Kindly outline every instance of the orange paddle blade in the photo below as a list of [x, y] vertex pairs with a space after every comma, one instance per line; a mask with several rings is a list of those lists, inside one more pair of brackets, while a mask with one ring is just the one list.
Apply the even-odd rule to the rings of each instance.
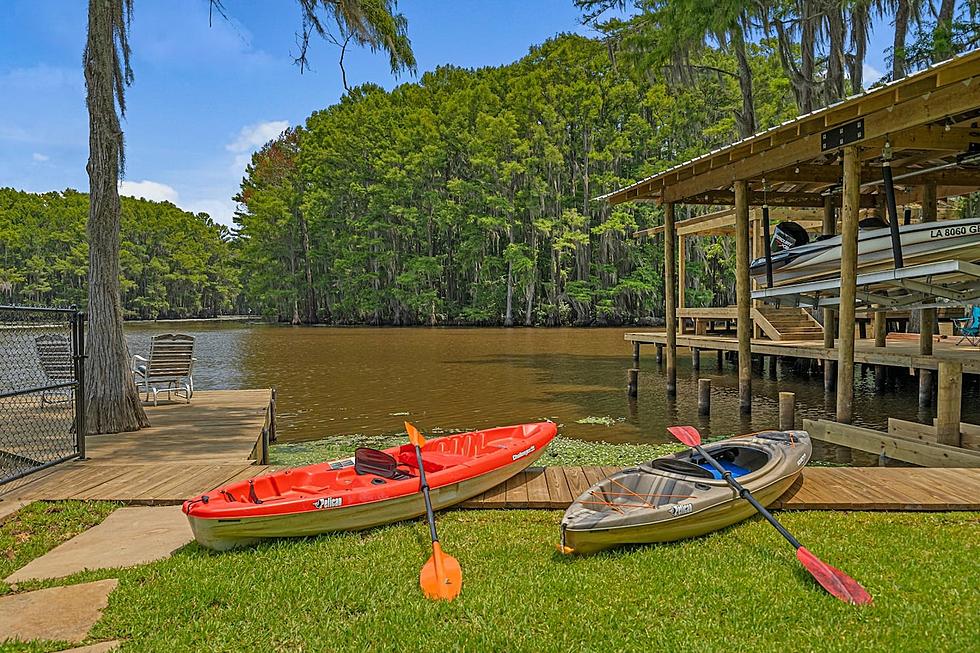
[[409, 439], [412, 444], [421, 447], [427, 442], [418, 429], [412, 424], [408, 422], [404, 422], [408, 435]]
[[421, 570], [420, 579], [420, 585], [426, 597], [431, 599], [452, 600], [460, 594], [462, 582], [461, 567], [456, 559], [444, 553], [438, 541], [433, 543], [433, 553]]

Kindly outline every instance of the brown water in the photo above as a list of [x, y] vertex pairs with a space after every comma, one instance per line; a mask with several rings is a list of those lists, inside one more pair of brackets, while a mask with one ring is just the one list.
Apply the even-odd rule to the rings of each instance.
[[[778, 417], [778, 391], [796, 392], [798, 419], [831, 416], [834, 402], [824, 396], [821, 375], [809, 377], [794, 372], [791, 366], [780, 367], [776, 380], [766, 375], [753, 377], [754, 411], [748, 419], [738, 414], [736, 369], [729, 363], [719, 372], [713, 352], [703, 352], [701, 372], [693, 372], [688, 355], [678, 356], [678, 399], [669, 402], [664, 395], [664, 378], [654, 359], [654, 348], [645, 349], [641, 364], [639, 400], [630, 403], [625, 392], [626, 370], [631, 367], [631, 346], [622, 339], [626, 329], [469, 329], [296, 327], [232, 323], [184, 322], [129, 325], [130, 351], [145, 354], [150, 335], [174, 330], [196, 336], [195, 388], [200, 389], [274, 387], [278, 389], [279, 435], [282, 440], [308, 440], [344, 434], [395, 434], [407, 418], [428, 429], [473, 429], [549, 418], [563, 425], [561, 433], [572, 438], [618, 442], [667, 442], [665, 427], [673, 423], [695, 424], [707, 435], [723, 435], [775, 427]], [[873, 374], [856, 376], [855, 424], [883, 428], [889, 416], [925, 421], [933, 416], [918, 412], [914, 382], [875, 394]], [[696, 378], [712, 378], [712, 417], [697, 417]], [[976, 422], [980, 415], [975, 399], [964, 400], [964, 419]], [[579, 423], [590, 418], [607, 424]]]

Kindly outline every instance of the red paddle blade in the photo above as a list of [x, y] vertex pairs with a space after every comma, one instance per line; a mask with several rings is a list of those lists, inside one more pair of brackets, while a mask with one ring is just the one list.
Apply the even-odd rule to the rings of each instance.
[[797, 558], [825, 590], [837, 598], [845, 602], [858, 605], [871, 604], [873, 600], [871, 595], [855, 580], [840, 570], [823, 562], [803, 546], [797, 548]]
[[701, 435], [695, 427], [689, 426], [672, 426], [667, 429], [669, 433], [679, 440], [681, 442], [691, 447], [697, 446], [701, 444]]

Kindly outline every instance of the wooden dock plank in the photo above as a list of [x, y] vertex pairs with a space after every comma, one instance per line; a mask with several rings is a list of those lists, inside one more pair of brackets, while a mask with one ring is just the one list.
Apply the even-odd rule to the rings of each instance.
[[506, 506], [511, 508], [516, 507], [524, 507], [528, 506], [527, 470], [520, 472], [511, 478], [506, 483]]
[[[980, 510], [980, 468], [881, 468], [811, 467], [805, 469], [796, 483], [771, 506], [775, 509], [802, 510], [920, 511]], [[549, 486], [550, 499], [548, 507], [563, 510], [593, 483], [608, 475], [617, 468], [584, 467], [547, 467], [543, 475], [533, 476], [535, 484], [543, 477]], [[545, 507], [538, 498], [521, 503], [518, 484], [527, 481], [529, 477], [516, 477], [496, 490], [489, 491], [483, 496], [469, 500], [460, 507], [480, 509]], [[561, 501], [557, 499], [558, 494], [568, 489]], [[504, 493], [509, 499], [499, 498]]]
[[250, 458], [261, 436], [271, 401], [271, 390], [198, 391], [191, 402], [175, 401], [145, 408], [152, 426], [139, 432], [89, 436], [86, 441], [87, 459], [61, 464], [23, 480], [0, 486], [2, 497], [44, 500], [89, 499], [119, 500], [141, 503], [175, 503], [209, 490], [230, 480], [262, 473], [269, 468], [253, 465]]
[[527, 506], [530, 508], [550, 508], [553, 504], [544, 469], [540, 467], [531, 467], [524, 471], [526, 480], [525, 484], [527, 489]]

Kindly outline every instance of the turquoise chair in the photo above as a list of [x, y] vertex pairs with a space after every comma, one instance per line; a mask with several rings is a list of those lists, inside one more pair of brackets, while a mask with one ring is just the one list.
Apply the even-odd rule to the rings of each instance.
[[976, 346], [980, 345], [980, 305], [975, 305], [971, 307], [969, 315], [963, 318], [953, 320], [954, 324], [958, 326], [961, 337], [957, 344], [958, 346], [965, 340], [972, 346]]

